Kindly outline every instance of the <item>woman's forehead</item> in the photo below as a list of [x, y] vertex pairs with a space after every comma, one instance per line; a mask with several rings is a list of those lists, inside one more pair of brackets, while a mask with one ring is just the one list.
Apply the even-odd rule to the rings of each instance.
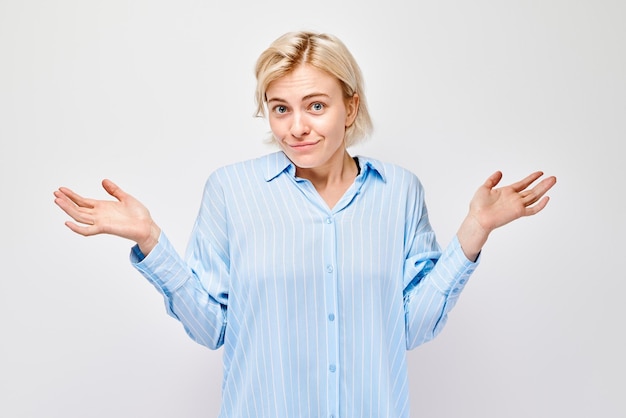
[[339, 81], [333, 76], [326, 72], [308, 64], [304, 64], [297, 67], [292, 71], [285, 75], [271, 82], [268, 87], [266, 93], [268, 101], [275, 99], [287, 100], [287, 98], [303, 98], [314, 95], [322, 95], [333, 96], [338, 93], [341, 94], [341, 87]]

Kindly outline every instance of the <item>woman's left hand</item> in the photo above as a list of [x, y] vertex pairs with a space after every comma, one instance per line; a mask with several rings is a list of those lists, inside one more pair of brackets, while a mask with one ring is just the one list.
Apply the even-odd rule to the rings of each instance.
[[469, 212], [458, 231], [457, 236], [467, 258], [471, 260], [475, 260], [492, 231], [519, 218], [534, 215], [544, 209], [550, 198], [544, 194], [556, 184], [556, 177], [552, 176], [543, 179], [533, 187], [529, 188], [535, 181], [542, 177], [544, 173], [540, 171], [535, 172], [523, 179], [510, 185], [496, 188], [502, 177], [502, 172], [498, 171], [489, 177], [475, 193], [470, 203]]
[[502, 172], [498, 171], [489, 177], [481, 187], [475, 193], [470, 203], [469, 216], [473, 217], [485, 232], [489, 233], [495, 229], [522, 217], [535, 215], [547, 205], [549, 197], [544, 194], [553, 187], [557, 179], [553, 176], [545, 178], [532, 188], [528, 188], [545, 173], [539, 171], [535, 172], [523, 179], [510, 185], [499, 188], [495, 188], [502, 179]]

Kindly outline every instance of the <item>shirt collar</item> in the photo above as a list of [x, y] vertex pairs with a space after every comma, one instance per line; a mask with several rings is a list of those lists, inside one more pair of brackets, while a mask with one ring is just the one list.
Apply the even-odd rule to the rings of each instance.
[[293, 172], [293, 175], [295, 175], [295, 167], [293, 164], [282, 151], [278, 151], [268, 155], [266, 161], [266, 165], [264, 169], [264, 179], [268, 182], [279, 176], [281, 174], [285, 172]]
[[[267, 182], [271, 181], [283, 173], [289, 174], [295, 177], [295, 166], [281, 150], [268, 155], [267, 162], [264, 171], [264, 178]], [[384, 165], [378, 160], [358, 155], [357, 157], [361, 168], [361, 175], [366, 176], [371, 171], [369, 174], [375, 174], [384, 182], [386, 182], [386, 178]]]

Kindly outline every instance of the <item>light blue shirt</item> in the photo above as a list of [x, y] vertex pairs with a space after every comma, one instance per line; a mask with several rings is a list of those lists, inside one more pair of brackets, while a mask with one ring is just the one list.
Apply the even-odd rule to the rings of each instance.
[[281, 151], [217, 169], [207, 180], [199, 212], [184, 259], [179, 256], [163, 233], [157, 246], [145, 258], [136, 246], [130, 254], [135, 267], [164, 295], [168, 313], [180, 321], [191, 338], [213, 350], [224, 345], [221, 417], [250, 418], [331, 417], [409, 417], [409, 408], [406, 351], [432, 339], [439, 333], [477, 263], [468, 261], [455, 237], [443, 252], [429, 223], [422, 185], [414, 174], [398, 166], [359, 156], [361, 172], [334, 208], [329, 208], [309, 181], [295, 176], [295, 167]]

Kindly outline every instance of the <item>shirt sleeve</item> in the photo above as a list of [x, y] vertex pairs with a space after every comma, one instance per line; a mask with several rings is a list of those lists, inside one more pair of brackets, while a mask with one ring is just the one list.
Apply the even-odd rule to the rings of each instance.
[[[411, 349], [432, 339], [440, 333], [446, 323], [448, 314], [455, 305], [470, 276], [478, 265], [480, 258], [474, 262], [469, 261], [465, 256], [456, 237], [437, 259], [421, 260], [408, 260], [408, 262], [418, 266], [426, 267], [430, 265], [432, 269], [422, 268], [404, 289], [404, 301], [407, 343], [407, 349]], [[425, 270], [430, 270], [426, 275], [422, 274]]]
[[420, 185], [417, 195], [412, 219], [416, 220], [413, 226], [410, 221], [407, 235], [412, 238], [408, 243], [409, 249], [405, 260], [403, 301], [404, 305], [407, 349], [412, 349], [436, 337], [446, 324], [448, 314], [455, 305], [469, 278], [480, 262], [480, 255], [474, 263], [466, 258], [456, 235], [445, 249], [441, 251], [429, 222], [422, 189]]
[[165, 234], [161, 233], [158, 244], [147, 256], [143, 255], [137, 246], [132, 248], [130, 256], [131, 262], [136, 269], [153, 284], [164, 297], [167, 313], [181, 322], [188, 335], [195, 341], [214, 350], [223, 345], [227, 319], [229, 265], [215, 238], [226, 230], [221, 213], [211, 214], [213, 208], [207, 205], [208, 194], [215, 196], [219, 202], [219, 197], [211, 192], [207, 183], [200, 212], [195, 223], [184, 260], [175, 250]]

